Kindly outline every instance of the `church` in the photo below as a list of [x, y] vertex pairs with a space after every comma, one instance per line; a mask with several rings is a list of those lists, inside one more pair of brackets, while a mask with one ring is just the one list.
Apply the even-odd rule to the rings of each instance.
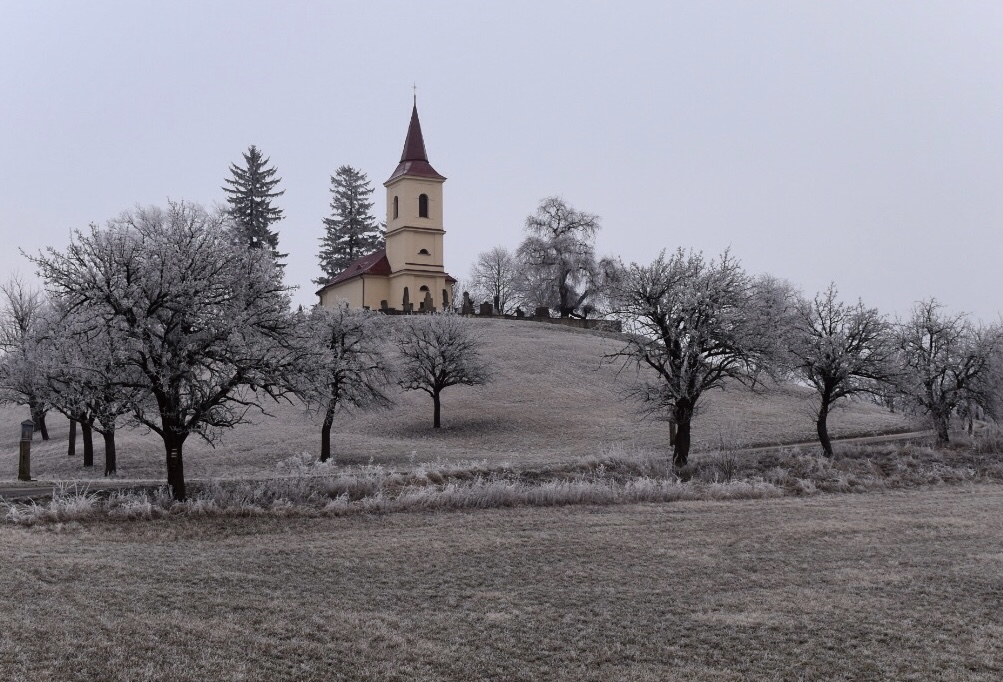
[[443, 256], [443, 185], [446, 179], [433, 168], [428, 160], [415, 101], [399, 165], [385, 183], [387, 215], [385, 248], [356, 260], [317, 291], [321, 305], [331, 308], [347, 303], [349, 307], [402, 312], [431, 312], [447, 310], [452, 306], [452, 285], [456, 280], [444, 271]]

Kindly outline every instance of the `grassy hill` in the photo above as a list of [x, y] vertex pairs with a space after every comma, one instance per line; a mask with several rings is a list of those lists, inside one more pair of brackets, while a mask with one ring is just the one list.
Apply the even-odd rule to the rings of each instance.
[[[494, 368], [494, 379], [487, 387], [452, 387], [443, 394], [443, 429], [431, 429], [431, 400], [423, 393], [399, 394], [396, 406], [388, 412], [339, 414], [333, 437], [336, 461], [343, 464], [379, 463], [397, 467], [429, 461], [484, 460], [522, 466], [571, 460], [617, 448], [669, 454], [667, 423], [638, 418], [636, 405], [623, 396], [636, 377], [633, 370], [602, 363], [602, 356], [620, 347], [617, 337], [529, 322], [492, 320], [471, 322], [485, 340], [485, 354]], [[790, 385], [756, 393], [738, 385], [708, 394], [694, 423], [694, 459], [724, 443], [731, 445], [781, 444], [814, 439], [814, 424], [810, 412], [811, 391]], [[269, 414], [228, 432], [215, 448], [191, 437], [185, 447], [187, 477], [254, 477], [275, 473], [277, 464], [291, 456], [319, 451], [319, 422], [298, 405], [269, 405]], [[51, 441], [33, 443], [32, 474], [39, 479], [101, 478], [104, 446], [98, 435], [95, 442], [95, 468], [86, 471], [81, 465], [79, 437], [77, 457], [66, 456], [67, 421], [56, 414], [48, 419]], [[118, 436], [119, 477], [161, 480], [166, 475], [160, 438], [142, 428], [123, 429]], [[912, 425], [903, 417], [866, 403], [852, 403], [832, 415], [829, 428], [835, 437], [873, 434], [906, 429]], [[0, 407], [0, 479], [16, 477], [18, 425], [26, 416], [26, 408]]]

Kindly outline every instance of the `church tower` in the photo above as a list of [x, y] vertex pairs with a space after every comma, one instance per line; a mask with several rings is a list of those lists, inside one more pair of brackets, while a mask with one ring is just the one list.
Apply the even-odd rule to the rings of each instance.
[[453, 304], [451, 289], [456, 280], [445, 272], [443, 256], [443, 184], [446, 179], [431, 166], [428, 160], [415, 101], [400, 161], [390, 178], [384, 183], [387, 192], [386, 243], [385, 248], [358, 259], [317, 291], [322, 306], [331, 307], [344, 304], [354, 307], [412, 312], [448, 310]]
[[446, 178], [438, 173], [429, 163], [415, 101], [399, 165], [386, 182], [387, 210], [386, 252], [391, 271], [390, 292], [393, 307], [397, 307], [403, 299], [405, 286], [416, 311], [426, 299], [426, 292], [431, 294], [433, 305], [439, 311], [451, 305], [451, 285], [454, 280], [445, 273], [443, 255], [443, 185]]

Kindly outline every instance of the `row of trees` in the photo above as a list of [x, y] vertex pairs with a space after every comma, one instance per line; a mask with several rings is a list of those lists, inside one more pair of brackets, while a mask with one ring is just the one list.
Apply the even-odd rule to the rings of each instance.
[[[337, 410], [387, 405], [389, 381], [431, 395], [436, 428], [440, 423], [440, 393], [451, 385], [484, 383], [488, 373], [464, 319], [449, 316], [407, 319], [391, 329], [374, 312], [339, 310], [292, 311], [288, 293], [270, 250], [234, 242], [234, 220], [224, 212], [210, 212], [197, 205], [180, 202], [128, 211], [104, 225], [75, 232], [66, 250], [49, 249], [31, 258], [46, 282], [47, 299], [15, 280], [3, 288], [0, 399], [27, 404], [40, 427], [49, 408], [61, 412], [85, 430], [85, 465], [94, 463], [87, 436], [93, 428], [106, 438], [106, 475], [116, 472], [115, 431], [123, 419], [149, 428], [163, 439], [169, 485], [178, 499], [185, 499], [184, 444], [192, 434], [214, 443], [223, 430], [244, 422], [268, 402], [298, 397], [324, 414], [324, 459], [330, 455], [330, 428]], [[397, 347], [400, 361], [388, 362], [387, 346]]]
[[728, 252], [710, 262], [700, 254], [680, 250], [667, 257], [664, 252], [649, 265], [618, 266], [607, 284], [611, 311], [626, 324], [627, 344], [610, 358], [642, 370], [635, 396], [649, 412], [672, 420], [679, 428], [674, 445], [675, 465], [686, 465], [690, 446], [691, 423], [704, 393], [732, 381], [755, 386], [765, 379], [798, 381], [816, 390], [816, 430], [825, 455], [833, 455], [827, 424], [828, 416], [840, 402], [861, 394], [901, 396], [899, 401], [929, 416], [939, 443], [948, 443], [951, 415], [979, 411], [995, 420], [1003, 416], [1003, 331], [999, 325], [974, 325], [963, 315], [951, 315], [934, 299], [918, 302], [907, 319], [894, 323], [863, 303], [847, 304], [839, 300], [835, 285], [808, 299], [787, 283], [768, 277], [750, 277]]
[[872, 307], [840, 302], [835, 284], [810, 299], [774, 277], [750, 277], [728, 251], [715, 261], [680, 250], [668, 256], [664, 252], [647, 266], [597, 258], [593, 244], [600, 225], [598, 216], [576, 210], [558, 197], [549, 197], [526, 219], [525, 238], [514, 253], [500, 246], [479, 254], [466, 283], [476, 299], [493, 301], [499, 313], [506, 313], [517, 305], [556, 309], [562, 317], [600, 315], [622, 320], [629, 341], [609, 359], [646, 370], [633, 395], [647, 413], [670, 419], [678, 427], [673, 449], [676, 465], [685, 465], [689, 454], [691, 423], [703, 393], [733, 380], [757, 387], [763, 378], [798, 381], [817, 391], [815, 425], [824, 453], [833, 455], [827, 426], [830, 412], [843, 401], [862, 395], [880, 396], [929, 415], [939, 442], [947, 442], [951, 414], [1001, 416], [1002, 344], [1000, 325], [974, 325], [963, 315], [950, 315], [934, 298], [918, 303], [907, 320], [893, 323]]

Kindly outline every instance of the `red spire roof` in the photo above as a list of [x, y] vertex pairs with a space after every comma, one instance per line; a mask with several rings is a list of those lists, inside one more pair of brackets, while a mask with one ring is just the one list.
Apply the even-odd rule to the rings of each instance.
[[415, 100], [408, 130], [399, 164], [387, 182], [391, 182], [399, 177], [407, 175], [432, 178], [446, 180], [429, 164], [419, 120]]

